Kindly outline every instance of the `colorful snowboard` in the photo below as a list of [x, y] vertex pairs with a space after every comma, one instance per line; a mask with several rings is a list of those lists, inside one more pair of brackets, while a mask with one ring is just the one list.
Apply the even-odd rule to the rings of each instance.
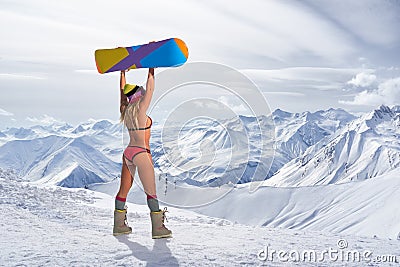
[[186, 62], [188, 57], [188, 49], [185, 43], [180, 39], [174, 38], [164, 40], [131, 47], [123, 47], [111, 49], [100, 49], [95, 51], [95, 59], [98, 72], [102, 74], [105, 73], [130, 69], [140, 68], [173, 67], [180, 66]]

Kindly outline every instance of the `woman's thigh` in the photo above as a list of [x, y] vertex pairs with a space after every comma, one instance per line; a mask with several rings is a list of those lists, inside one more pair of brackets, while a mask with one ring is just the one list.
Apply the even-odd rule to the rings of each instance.
[[137, 166], [138, 174], [143, 186], [146, 193], [150, 195], [156, 195], [155, 180], [154, 167], [152, 161], [151, 155], [148, 153], [141, 153], [137, 155], [136, 155], [133, 160], [133, 164]]

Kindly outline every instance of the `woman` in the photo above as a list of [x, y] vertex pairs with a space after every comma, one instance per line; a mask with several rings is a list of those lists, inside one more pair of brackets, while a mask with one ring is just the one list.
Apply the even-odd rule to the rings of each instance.
[[142, 183], [145, 192], [147, 196], [147, 203], [150, 210], [150, 215], [152, 226], [152, 238], [164, 238], [172, 236], [172, 232], [164, 226], [164, 221], [166, 208], [162, 211], [160, 210], [156, 194], [155, 177], [154, 170], [149, 143], [152, 120], [146, 113], [152, 99], [154, 88], [154, 69], [150, 67], [146, 84], [146, 90], [141, 86], [126, 84], [125, 71], [121, 71], [120, 82], [121, 106], [120, 105], [121, 120], [127, 128], [130, 136], [130, 141], [128, 146], [123, 153], [123, 164], [121, 174], [121, 181], [120, 188], [115, 200], [114, 222], [113, 235], [128, 234], [132, 232], [132, 228], [127, 225], [126, 215], [127, 211], [125, 205], [127, 195], [133, 183], [134, 176], [137, 168], [139, 177]]

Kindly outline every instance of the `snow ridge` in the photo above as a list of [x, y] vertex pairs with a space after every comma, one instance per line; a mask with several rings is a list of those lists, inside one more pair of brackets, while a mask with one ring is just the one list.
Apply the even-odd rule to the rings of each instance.
[[400, 163], [400, 142], [399, 115], [390, 108], [382, 105], [380, 108], [352, 121], [345, 126], [326, 138], [321, 138], [319, 143], [309, 147], [301, 156], [293, 160], [280, 169], [277, 174], [265, 182], [265, 185], [274, 186], [307, 186], [327, 184], [335, 184], [368, 179], [387, 173], [399, 167]]

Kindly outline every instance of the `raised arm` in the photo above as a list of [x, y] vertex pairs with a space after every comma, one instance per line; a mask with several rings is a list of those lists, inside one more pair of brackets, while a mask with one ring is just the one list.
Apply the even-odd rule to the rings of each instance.
[[153, 94], [155, 85], [154, 68], [149, 68], [149, 70], [146, 85], [146, 92], [144, 96], [143, 96], [139, 105], [141, 110], [145, 111], [149, 108]]
[[123, 92], [125, 84], [126, 84], [125, 71], [121, 71], [120, 78], [120, 113], [124, 112], [125, 109], [128, 104], [128, 100], [126, 96], [125, 96]]

